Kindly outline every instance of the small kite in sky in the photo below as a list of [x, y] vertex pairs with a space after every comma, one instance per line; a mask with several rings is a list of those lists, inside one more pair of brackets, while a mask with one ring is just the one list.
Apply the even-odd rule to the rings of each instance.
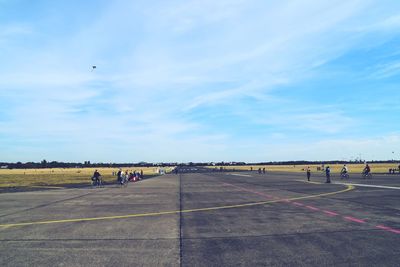
[[93, 64], [91, 71], [95, 70], [97, 67], [94, 65]]

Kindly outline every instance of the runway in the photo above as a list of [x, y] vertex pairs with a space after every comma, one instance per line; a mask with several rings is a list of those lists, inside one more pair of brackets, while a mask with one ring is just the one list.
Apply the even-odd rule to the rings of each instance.
[[252, 172], [212, 172], [197, 168], [177, 175], [171, 174], [140, 181], [121, 188], [112, 185], [101, 188], [49, 188], [32, 191], [0, 194], [0, 265], [5, 266], [108, 266], [112, 265], [131, 266], [336, 266], [398, 266], [400, 233], [400, 192], [395, 188], [400, 187], [399, 176], [374, 175], [370, 181], [354, 177], [344, 183], [333, 175], [334, 184], [325, 184], [323, 174], [312, 174], [312, 183], [305, 182], [305, 175], [293, 173], [269, 173], [262, 175]]

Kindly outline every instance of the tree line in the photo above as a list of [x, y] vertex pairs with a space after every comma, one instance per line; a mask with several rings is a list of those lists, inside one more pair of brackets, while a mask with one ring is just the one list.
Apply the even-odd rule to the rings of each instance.
[[[158, 167], [181, 166], [208, 166], [212, 165], [219, 166], [235, 166], [258, 165], [310, 165], [335, 164], [358, 163], [364, 163], [364, 161], [357, 160], [353, 161], [334, 160], [328, 161], [306, 161], [302, 160], [296, 161], [281, 161], [259, 162], [254, 163], [238, 162], [199, 162], [177, 163], [178, 162], [170, 163], [149, 163], [145, 162], [133, 163], [92, 163], [91, 161], [77, 162], [70, 162], [48, 161], [45, 159], [39, 162], [18, 162], [14, 163], [8, 162], [0, 162], [0, 167], [4, 169], [6, 168], [11, 169], [23, 169], [54, 168], [79, 168], [92, 167], [96, 168], [103, 167], [110, 167], [114, 168], [123, 167]], [[370, 163], [392, 163], [395, 161], [385, 160], [378, 160], [374, 161], [367, 161]]]

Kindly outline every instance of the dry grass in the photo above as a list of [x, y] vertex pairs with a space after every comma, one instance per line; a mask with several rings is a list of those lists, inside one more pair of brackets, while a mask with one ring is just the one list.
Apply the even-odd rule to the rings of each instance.
[[[33, 186], [46, 186], [66, 184], [79, 184], [86, 183], [90, 184], [93, 173], [96, 169], [101, 173], [104, 182], [114, 182], [117, 177], [112, 175], [113, 172], [117, 172], [119, 168], [54, 168], [50, 169], [46, 169], [0, 169], [0, 188], [10, 187]], [[145, 167], [141, 168], [137, 167], [123, 167], [122, 171], [138, 171], [143, 170], [144, 176], [157, 175], [157, 167]], [[165, 168], [167, 171], [171, 169]]]
[[[260, 168], [264, 168], [265, 167], [267, 171], [295, 172], [304, 172], [307, 166], [309, 166], [312, 172], [318, 172], [317, 168], [323, 166], [319, 164], [319, 165], [270, 165], [236, 166], [222, 166], [226, 169], [231, 170], [233, 169], [238, 170], [251, 170], [256, 171]], [[372, 173], [387, 173], [390, 168], [398, 168], [399, 163], [379, 163], [375, 164], [371, 163], [373, 164], [369, 164]], [[347, 164], [350, 173], [357, 173], [355, 174], [361, 173], [365, 166], [365, 164]], [[335, 173], [339, 173], [343, 166], [343, 164], [326, 164], [325, 167], [330, 165], [331, 172]], [[220, 168], [220, 166], [208, 166], [208, 168]], [[322, 170], [319, 171], [322, 172]]]

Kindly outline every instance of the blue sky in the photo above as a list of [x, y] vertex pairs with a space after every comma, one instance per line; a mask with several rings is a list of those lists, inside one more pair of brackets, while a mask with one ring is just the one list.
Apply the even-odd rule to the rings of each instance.
[[[167, 161], [171, 162], [206, 161], [258, 161], [353, 159], [360, 157], [367, 160], [400, 158], [400, 93], [400, 1], [355, 1], [259, 1], [255, 0], [185, 1], [48, 1], [0, 0], [0, 161], [38, 161], [43, 160], [109, 162]], [[98, 66], [92, 73], [91, 65]]]

